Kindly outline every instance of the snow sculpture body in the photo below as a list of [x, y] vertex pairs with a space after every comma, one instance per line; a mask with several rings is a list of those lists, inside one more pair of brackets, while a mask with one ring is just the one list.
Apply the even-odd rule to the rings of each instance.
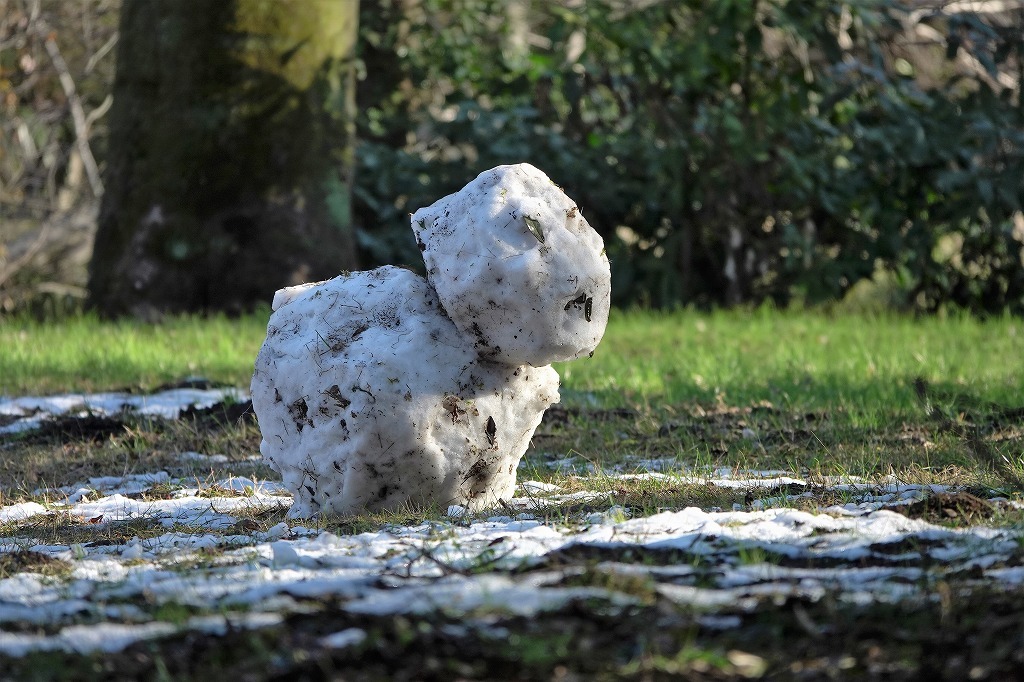
[[473, 509], [485, 508], [513, 495], [517, 466], [546, 408], [558, 400], [558, 375], [549, 363], [591, 353], [604, 334], [610, 301], [610, 272], [600, 236], [584, 221], [577, 207], [541, 171], [522, 163], [488, 170], [460, 191], [413, 215], [413, 228], [427, 265], [428, 280], [396, 266], [343, 275], [328, 281], [280, 290], [275, 297], [267, 337], [258, 355], [251, 391], [262, 434], [261, 453], [296, 497], [290, 515], [304, 518], [319, 512], [341, 514], [414, 505], [465, 505]]
[[273, 313], [251, 390], [264, 438], [260, 451], [295, 495], [294, 514], [303, 517], [324, 509], [342, 513], [415, 504], [473, 502], [484, 507], [512, 494], [515, 483], [515, 468], [546, 408], [558, 398], [558, 374], [550, 367], [514, 367], [481, 360], [448, 318], [440, 311], [436, 295], [423, 278], [402, 268], [386, 267], [339, 277], [299, 291]]

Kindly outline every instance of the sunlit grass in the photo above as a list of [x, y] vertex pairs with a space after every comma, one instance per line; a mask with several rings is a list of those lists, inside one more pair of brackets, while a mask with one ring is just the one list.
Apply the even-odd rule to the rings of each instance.
[[[656, 623], [643, 643], [676, 636], [667, 646], [637, 645], [623, 674], [660, 677], [757, 677], [766, 672], [770, 652], [783, 651], [811, 627], [850, 620], [850, 605], [829, 598], [791, 602], [766, 593], [756, 607], [706, 607], [707, 615], [737, 624], [719, 632], [699, 624], [689, 604], [666, 626], [674, 606], [665, 599], [666, 587], [718, 588], [725, 564], [718, 556], [684, 548], [578, 545], [548, 553], [540, 564], [519, 561], [501, 544], [491, 543], [471, 561], [453, 565], [429, 552], [454, 535], [453, 527], [505, 514], [572, 531], [688, 508], [751, 511], [770, 505], [821, 514], [836, 505], [870, 503], [895, 485], [949, 486], [963, 503], [917, 499], [912, 516], [953, 529], [983, 524], [1014, 533], [1024, 525], [1024, 511], [992, 496], [1020, 501], [1024, 484], [1021, 411], [1024, 359], [1018, 351], [1024, 323], [1016, 319], [835, 317], [822, 312], [755, 311], [706, 312], [617, 312], [595, 357], [560, 365], [564, 406], [548, 411], [519, 472], [519, 478], [555, 485], [519, 489], [520, 500], [455, 518], [446, 505], [302, 520], [308, 530], [347, 535], [431, 523], [420, 554], [401, 561], [432, 561], [443, 575], [538, 570], [563, 573], [553, 587], [598, 589], [630, 607], [608, 618], [609, 599], [574, 602], [572, 616], [541, 632], [558, 614], [519, 620], [509, 654], [551, 668], [573, 645], [564, 633], [598, 622], [594, 632]], [[0, 536], [16, 539], [16, 549], [0, 561], [0, 578], [31, 572], [59, 582], [71, 578], [81, 554], [171, 534], [250, 536], [214, 547], [163, 554], [153, 563], [187, 585], [235, 565], [274, 567], [258, 534], [287, 522], [285, 505], [259, 500], [230, 512], [236, 523], [226, 528], [175, 524], [155, 513], [116, 521], [70, 513], [57, 486], [80, 485], [94, 476], [167, 471], [169, 478], [138, 495], [142, 502], [169, 500], [187, 488], [202, 498], [246, 495], [218, 485], [226, 476], [277, 477], [257, 455], [261, 435], [251, 414], [235, 419], [213, 413], [172, 422], [124, 414], [122, 422], [76, 432], [73, 426], [0, 440], [0, 505], [36, 500], [50, 513], [0, 523]], [[76, 318], [57, 325], [0, 319], [0, 395], [120, 389], [149, 390], [192, 375], [244, 387], [266, 328], [266, 313], [238, 319], [174, 318], [159, 326]], [[912, 629], [928, 633], [936, 622], [965, 622], [965, 614], [985, 613], [1017, 595], [998, 585], [994, 597], [942, 607], [961, 609], [948, 619], [911, 603]], [[247, 607], [203, 607], [171, 598], [142, 605], [148, 618], [187, 627], [191, 619]], [[728, 550], [728, 565], [753, 570], [782, 565], [787, 557], [762, 542], [738, 542]], [[289, 632], [309, 614], [307, 642], [353, 624], [350, 612], [325, 625], [337, 600], [324, 599], [324, 612], [288, 616]], [[263, 641], [281, 641], [284, 633], [268, 626], [230, 644], [249, 660], [269, 649]], [[373, 635], [413, 643], [410, 619], [389, 617], [366, 627]], [[56, 652], [46, 651], [15, 660], [36, 677]], [[670, 585], [652, 569], [688, 567], [687, 582]], [[35, 547], [69, 546], [71, 559], [51, 559]], [[895, 548], [920, 555], [929, 550], [913, 536]], [[894, 621], [883, 599], [867, 620]], [[192, 452], [226, 455], [216, 460], [182, 458]], [[730, 477], [748, 482], [739, 488], [711, 481]], [[151, 560], [120, 558], [127, 571]], [[503, 618], [502, 612], [475, 611], [477, 618]], [[796, 483], [771, 481], [779, 473], [799, 479]], [[631, 612], [645, 619], [620, 624]], [[952, 590], [963, 601], [975, 593]], [[856, 479], [862, 487], [836, 486]]]
[[238, 318], [216, 317], [172, 317], [160, 324], [127, 321], [107, 322], [92, 316], [73, 317], [58, 323], [39, 323], [26, 319], [0, 319], [0, 395], [47, 394], [62, 392], [135, 389], [152, 390], [165, 383], [198, 376], [216, 382], [239, 386], [248, 386], [255, 357], [266, 331], [267, 312]]
[[614, 314], [603, 342], [592, 359], [557, 365], [569, 399], [594, 397], [604, 406], [648, 404], [654, 407], [692, 402], [749, 405], [766, 400], [778, 408], [797, 411], [843, 408], [855, 425], [861, 420], [874, 424], [880, 413], [898, 417], [917, 406], [913, 383], [918, 377], [944, 392], [966, 393], [978, 400], [1002, 404], [1018, 403], [1024, 387], [1024, 320], [1009, 317], [981, 320], [965, 316], [941, 318], [835, 316], [822, 312], [785, 312], [763, 309], [706, 313], [682, 311], [671, 314], [632, 312]]
[[[842, 410], [853, 426], [898, 419], [919, 406], [913, 381], [923, 378], [938, 394], [959, 393], [982, 403], [1015, 404], [1024, 393], [1024, 320], [1008, 317], [981, 320], [965, 316], [921, 318], [890, 316], [837, 316], [822, 312], [789, 312], [767, 309], [748, 311], [613, 312], [606, 336], [593, 358], [555, 365], [562, 377], [564, 401], [570, 404], [659, 408], [690, 403], [744, 405], [766, 402], [789, 411]], [[122, 389], [152, 390], [165, 383], [193, 376], [239, 386], [248, 386], [254, 359], [265, 334], [268, 311], [239, 318], [173, 317], [158, 325], [126, 321], [104, 322], [88, 315], [48, 324], [0, 318], [0, 394], [11, 395]]]

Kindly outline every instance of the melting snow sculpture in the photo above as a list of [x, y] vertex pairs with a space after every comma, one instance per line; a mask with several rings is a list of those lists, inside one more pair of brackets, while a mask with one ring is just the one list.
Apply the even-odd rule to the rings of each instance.
[[610, 302], [610, 269], [600, 236], [586, 223], [575, 204], [538, 169], [523, 163], [488, 170], [461, 190], [412, 215], [413, 229], [427, 266], [427, 279], [401, 268], [389, 266], [278, 291], [266, 338], [257, 358], [251, 391], [262, 434], [261, 452], [296, 497], [290, 515], [303, 518], [319, 512], [341, 514], [418, 505], [488, 507], [512, 496], [518, 465], [546, 408], [558, 400], [558, 375], [549, 363], [591, 354], [605, 332]]

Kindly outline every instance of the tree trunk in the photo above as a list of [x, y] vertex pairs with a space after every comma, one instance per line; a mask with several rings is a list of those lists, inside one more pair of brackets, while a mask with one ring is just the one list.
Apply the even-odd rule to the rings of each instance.
[[350, 206], [354, 139], [354, 50], [358, 17], [358, 0], [125, 0], [122, 10], [106, 181], [89, 281], [90, 301], [102, 314], [152, 317], [179, 311], [239, 311], [269, 300], [277, 287], [330, 277], [357, 264]]

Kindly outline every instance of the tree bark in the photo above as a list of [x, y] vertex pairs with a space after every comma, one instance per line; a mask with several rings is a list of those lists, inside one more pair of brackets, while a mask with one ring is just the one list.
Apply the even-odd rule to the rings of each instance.
[[354, 158], [354, 53], [358, 16], [358, 0], [124, 0], [104, 192], [89, 280], [90, 303], [105, 316], [130, 315], [151, 318], [178, 311], [240, 311], [270, 300], [277, 287], [330, 277], [357, 264], [351, 219], [350, 197]]

